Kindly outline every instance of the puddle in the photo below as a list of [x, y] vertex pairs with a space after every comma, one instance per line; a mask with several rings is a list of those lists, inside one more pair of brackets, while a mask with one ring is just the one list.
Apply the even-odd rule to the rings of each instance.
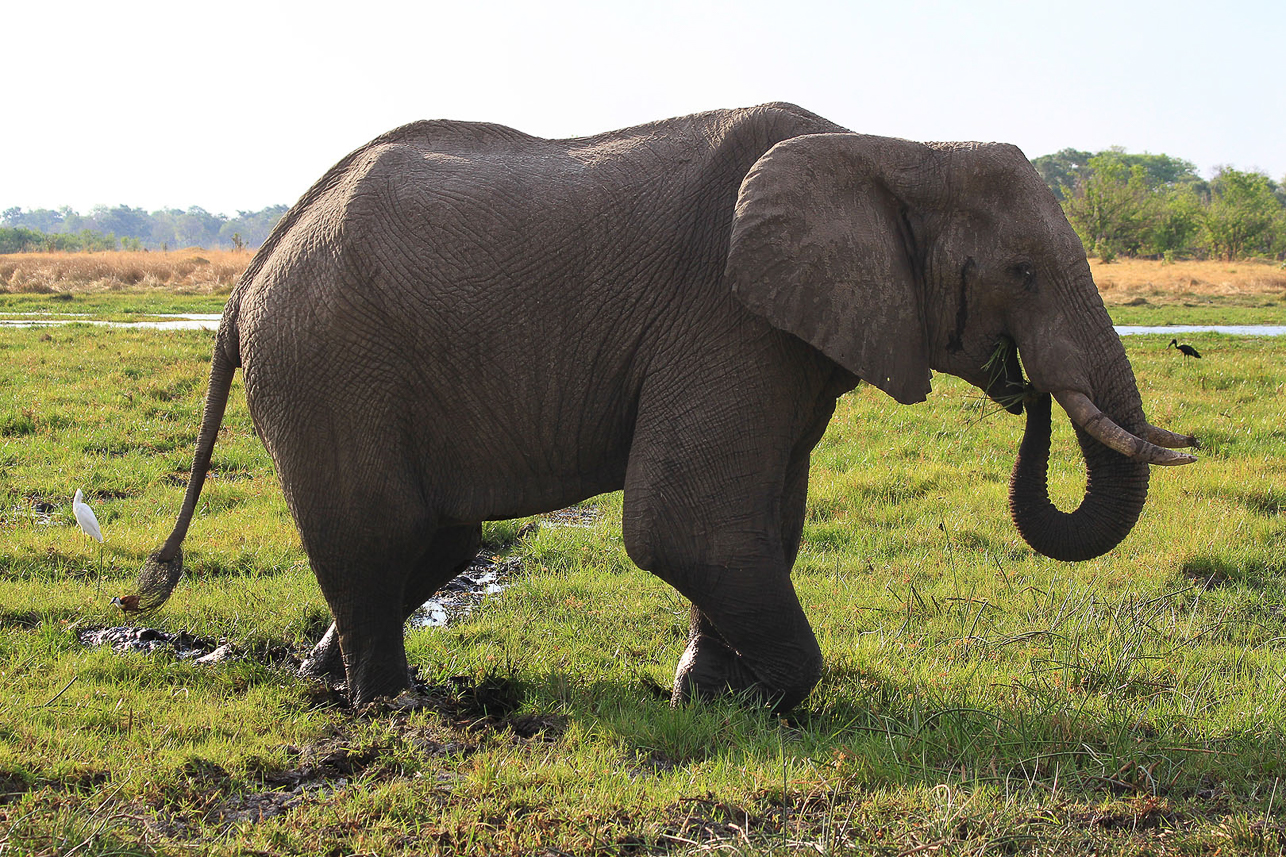
[[[408, 618], [407, 627], [411, 630], [442, 627], [464, 616], [486, 596], [502, 592], [511, 578], [521, 570], [521, 560], [515, 556], [504, 559], [479, 555], [463, 572], [443, 586], [435, 596], [427, 601]], [[518, 534], [519, 540], [531, 534], [539, 526], [589, 528], [601, 518], [601, 510], [593, 505], [570, 507], [539, 516], [539, 523], [529, 522]]]
[[71, 314], [59, 313], [56, 317], [43, 313], [6, 313], [4, 318], [0, 318], [0, 329], [13, 328], [26, 328], [75, 324], [85, 324], [128, 329], [181, 330], [217, 330], [222, 314], [195, 313], [191, 314], [148, 314], [157, 320], [130, 322], [117, 322], [75, 317]]
[[551, 526], [563, 526], [587, 528], [596, 523], [601, 516], [601, 511], [595, 506], [573, 506], [545, 514], [540, 516], [540, 521]]
[[464, 616], [486, 596], [503, 591], [509, 579], [521, 569], [521, 561], [516, 558], [498, 560], [480, 555], [460, 574], [444, 585], [434, 597], [425, 602], [407, 619], [407, 627], [411, 630], [446, 626], [452, 621]]
[[0, 525], [15, 523], [28, 523], [38, 526], [50, 526], [64, 521], [56, 521], [54, 516], [58, 507], [56, 503], [34, 498], [28, 498], [23, 502], [9, 507], [0, 511]]

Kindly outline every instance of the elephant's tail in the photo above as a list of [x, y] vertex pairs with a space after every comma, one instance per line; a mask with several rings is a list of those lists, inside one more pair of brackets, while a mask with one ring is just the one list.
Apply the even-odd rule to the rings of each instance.
[[238, 345], [238, 296], [234, 293], [225, 309], [213, 351], [208, 388], [188, 486], [175, 527], [161, 548], [148, 557], [137, 577], [137, 596], [122, 598], [118, 602], [133, 610], [151, 610], [159, 607], [167, 600], [182, 574], [182, 555], [181, 546], [195, 511], [211, 461], [213, 448], [223, 419], [235, 370], [241, 364]]

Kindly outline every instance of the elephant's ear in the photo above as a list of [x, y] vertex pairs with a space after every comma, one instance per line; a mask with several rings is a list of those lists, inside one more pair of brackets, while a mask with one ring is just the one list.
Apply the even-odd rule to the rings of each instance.
[[819, 134], [794, 138], [777, 144], [755, 163], [740, 186], [725, 275], [735, 295], [751, 310], [779, 328], [804, 340], [850, 371], [903, 403], [923, 402], [931, 386], [919, 278], [916, 272], [904, 205], [890, 187], [889, 175], [900, 182], [929, 156], [927, 147], [906, 141], [852, 134]]

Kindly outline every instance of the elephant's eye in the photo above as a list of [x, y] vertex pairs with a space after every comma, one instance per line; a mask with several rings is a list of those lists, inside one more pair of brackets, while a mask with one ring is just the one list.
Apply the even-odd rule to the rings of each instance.
[[1035, 291], [1037, 286], [1036, 281], [1036, 273], [1034, 267], [1029, 263], [1017, 263], [1011, 269], [1014, 277], [1022, 286], [1025, 291]]

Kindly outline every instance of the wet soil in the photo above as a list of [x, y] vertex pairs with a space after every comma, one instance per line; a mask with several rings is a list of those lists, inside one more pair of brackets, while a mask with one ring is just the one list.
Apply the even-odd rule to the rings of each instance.
[[504, 559], [480, 554], [464, 571], [446, 584], [430, 599], [418, 608], [407, 621], [408, 630], [444, 626], [466, 615], [488, 595], [500, 593], [521, 570], [521, 560], [513, 557]]
[[[466, 615], [488, 595], [500, 593], [521, 570], [521, 560], [512, 557], [506, 559], [480, 554], [466, 570], [450, 581], [408, 619], [408, 630], [432, 627], [442, 627]], [[116, 653], [139, 652], [147, 653], [168, 652], [180, 659], [202, 664], [212, 664], [247, 655], [227, 641], [199, 637], [186, 632], [170, 633], [155, 628], [136, 626], [87, 627], [76, 634], [80, 643], [91, 648], [110, 646]], [[299, 656], [283, 649], [270, 651], [266, 660], [273, 663], [289, 661], [297, 668]], [[40, 617], [32, 615], [28, 623], [38, 624]], [[29, 617], [16, 617], [10, 621], [20, 622]]]
[[182, 632], [173, 634], [153, 628], [143, 627], [118, 626], [116, 627], [88, 628], [80, 630], [76, 638], [85, 646], [91, 648], [110, 646], [116, 653], [137, 652], [152, 653], [160, 651], [170, 652], [180, 660], [193, 660], [198, 663], [216, 663], [231, 658], [236, 652], [225, 640], [216, 641]]
[[[190, 760], [181, 771], [189, 786], [179, 803], [149, 807], [144, 813], [149, 830], [166, 837], [191, 840], [210, 825], [224, 832], [233, 826], [256, 823], [288, 812], [304, 803], [323, 802], [358, 782], [432, 778], [434, 790], [450, 792], [464, 776], [457, 770], [483, 741], [499, 739], [519, 743], [555, 741], [567, 725], [560, 716], [518, 712], [526, 695], [523, 688], [512, 680], [495, 674], [478, 679], [459, 675], [438, 686], [416, 681], [414, 689], [395, 699], [378, 700], [354, 712], [357, 718], [337, 720], [322, 737], [301, 747], [285, 747], [288, 766], [262, 768], [238, 787], [231, 774], [215, 763], [199, 759]], [[445, 763], [408, 772], [407, 758], [438, 759]], [[359, 722], [376, 721], [386, 727], [373, 737]], [[427, 711], [436, 716], [426, 718], [411, 713]]]

